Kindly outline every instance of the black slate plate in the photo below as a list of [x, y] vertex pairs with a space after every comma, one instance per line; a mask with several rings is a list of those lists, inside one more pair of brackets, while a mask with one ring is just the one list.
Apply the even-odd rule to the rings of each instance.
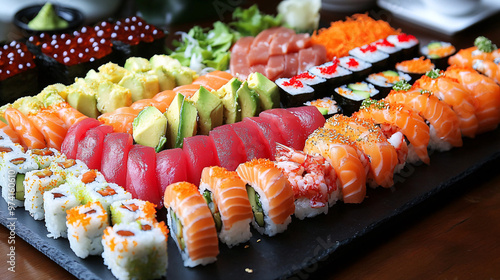
[[[182, 266], [182, 261], [173, 241], [170, 238], [168, 244], [169, 264], [167, 279], [269, 279], [295, 277], [302, 279], [315, 269], [327, 259], [341, 258], [347, 248], [361, 239], [368, 236], [382, 226], [390, 225], [403, 218], [412, 209], [434, 197], [445, 190], [449, 191], [465, 178], [500, 157], [500, 129], [479, 136], [475, 139], [464, 139], [464, 146], [450, 151], [431, 155], [431, 165], [408, 166], [395, 179], [396, 183], [393, 188], [368, 190], [367, 198], [361, 205], [347, 205], [340, 203], [331, 208], [329, 214], [301, 221], [294, 219], [286, 232], [274, 237], [263, 237], [254, 231], [254, 235], [248, 243], [248, 248], [240, 247], [229, 249], [221, 244], [220, 254], [216, 263], [203, 267], [189, 269]], [[55, 240], [46, 237], [47, 232], [43, 222], [33, 220], [24, 209], [16, 209], [13, 216], [9, 215], [5, 201], [0, 200], [0, 222], [5, 226], [16, 218], [16, 234], [80, 279], [112, 279], [112, 274], [103, 264], [101, 257], [94, 256], [83, 260], [73, 254], [66, 239]], [[246, 272], [246, 268], [252, 269], [252, 273]], [[164, 218], [164, 210], [159, 217]]]

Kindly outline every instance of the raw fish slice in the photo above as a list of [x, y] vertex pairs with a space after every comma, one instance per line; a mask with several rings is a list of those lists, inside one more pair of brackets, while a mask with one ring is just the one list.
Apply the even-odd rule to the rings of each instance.
[[295, 34], [293, 39], [289, 47], [289, 52], [297, 52], [302, 49], [304, 49], [310, 46], [311, 40], [310, 35], [307, 33], [302, 33], [298, 34]]
[[159, 210], [162, 206], [163, 202], [163, 195], [159, 189], [156, 177], [156, 153], [154, 149], [155, 148], [134, 144], [128, 153], [127, 164], [126, 190], [132, 193], [133, 197], [148, 201], [156, 205]]
[[276, 143], [286, 144], [286, 142], [283, 138], [279, 130], [274, 123], [267, 122], [265, 119], [258, 117], [243, 118], [243, 122], [254, 126], [260, 131], [259, 135], [266, 145], [271, 153], [270, 156], [270, 160], [274, 160], [275, 158]]
[[245, 80], [250, 73], [250, 66], [247, 59], [248, 54], [251, 45], [255, 37], [242, 37], [234, 44], [231, 50], [230, 68], [230, 72], [233, 76], [237, 77], [242, 80]]
[[492, 61], [482, 60], [474, 60], [473, 67], [475, 70], [483, 74], [492, 79], [498, 84], [500, 84], [500, 68], [499, 64]]
[[[413, 162], [419, 159], [428, 165], [430, 161], [427, 149], [430, 137], [429, 128], [424, 119], [414, 112], [401, 105], [392, 105], [384, 101], [380, 101], [370, 106], [363, 108], [353, 114], [354, 117], [371, 120], [378, 124], [383, 124], [388, 123], [397, 127], [401, 130], [410, 143], [409, 149], [414, 151], [410, 152], [409, 161]], [[414, 152], [418, 159], [414, 159], [413, 154]]]
[[324, 126], [327, 129], [331, 129], [349, 138], [358, 148], [366, 154], [369, 159], [370, 167], [369, 180], [370, 186], [374, 187], [378, 185], [383, 187], [388, 188], [394, 185], [393, 177], [395, 169], [398, 164], [398, 155], [394, 147], [388, 141], [380, 129], [372, 123], [360, 120], [354, 117], [349, 117], [338, 114], [327, 120]]
[[80, 160], [87, 165], [89, 169], [99, 169], [101, 166], [102, 155], [104, 140], [106, 135], [113, 132], [113, 127], [106, 125], [99, 125], [99, 126], [92, 128], [86, 132], [82, 140], [78, 143], [78, 147], [76, 155], [76, 159]]
[[176, 95], [176, 93], [172, 90], [165, 90], [155, 95], [152, 99], [153, 99], [163, 104], [164, 104], [165, 108], [168, 108], [171, 103], [175, 97]]
[[169, 104], [167, 105], [154, 99], [141, 99], [131, 104], [130, 108], [140, 111], [147, 107], [152, 106], [156, 108], [161, 112], [164, 113], [168, 107]]
[[296, 41], [294, 37], [295, 33], [293, 30], [289, 29], [284, 29], [284, 30], [278, 33], [273, 37], [271, 42], [269, 46], [269, 54], [270, 56], [277, 55], [284, 55], [290, 52], [293, 52], [298, 50], [291, 50], [291, 44]]
[[203, 86], [209, 90], [218, 90], [233, 78], [235, 78], [230, 73], [223, 71], [213, 71], [199, 77], [193, 82], [193, 84], [197, 84]]
[[477, 104], [476, 113], [479, 123], [478, 134], [496, 129], [500, 121], [500, 86], [491, 79], [485, 76], [480, 74], [472, 68], [462, 68], [451, 66], [446, 70], [446, 75], [456, 79], [473, 94]]
[[[207, 205], [205, 200], [199, 192], [196, 186], [187, 182], [178, 182], [167, 187], [164, 197], [164, 205], [168, 210], [170, 231], [174, 239], [179, 246], [179, 241], [176, 239], [178, 235], [182, 236], [185, 244], [185, 249], [181, 249], [181, 254], [184, 261], [184, 266], [192, 267], [200, 264], [204, 265], [215, 261], [219, 253], [217, 233], [212, 215]], [[177, 233], [177, 225], [173, 224], [171, 217], [174, 212], [182, 227], [182, 233]]]
[[459, 50], [455, 55], [451, 56], [448, 60], [449, 65], [455, 65], [459, 67], [473, 67], [474, 61], [479, 59], [482, 60], [488, 60], [492, 61], [496, 58], [500, 57], [500, 50], [496, 50], [490, 53], [479, 51], [477, 47], [475, 46]]
[[[245, 147], [242, 141], [230, 126], [225, 125], [214, 128], [209, 134], [210, 139], [212, 139], [216, 149], [219, 161], [219, 165], [231, 171], [234, 171], [240, 163], [245, 162], [247, 157], [245, 150]], [[201, 175], [201, 169], [200, 172]]]
[[303, 130], [299, 118], [286, 109], [278, 108], [274, 109], [270, 109], [260, 113], [258, 116], [269, 122], [271, 122], [278, 128], [286, 143], [281, 143], [298, 150], [302, 150], [304, 146], [307, 136]]
[[102, 152], [101, 166], [100, 170], [108, 182], [115, 183], [123, 187], [126, 187], [127, 165], [128, 154], [133, 144], [133, 138], [131, 134], [125, 133], [115, 133], [117, 132], [107, 134], [104, 140]]
[[171, 149], [164, 150], [156, 154], [156, 173], [159, 189], [160, 187], [160, 192], [164, 194], [167, 187], [171, 184], [183, 181], [187, 181], [187, 161], [186, 156], [181, 148], [177, 148]]
[[476, 116], [476, 102], [469, 90], [462, 86], [457, 80], [444, 76], [433, 79], [424, 74], [419, 80], [415, 81], [414, 86], [420, 88], [431, 91], [434, 95], [447, 104], [454, 110], [460, 121], [460, 127], [462, 135], [473, 139], [478, 129], [478, 120]]
[[87, 118], [79, 122], [69, 128], [65, 138], [61, 146], [61, 152], [65, 154], [68, 158], [72, 159], [76, 159], [76, 156], [78, 148], [78, 144], [85, 135], [86, 132], [90, 129], [98, 126], [102, 124], [98, 120], [91, 118]]
[[318, 128], [323, 126], [325, 122], [325, 118], [318, 109], [314, 106], [303, 106], [299, 107], [295, 107], [286, 109], [296, 116], [297, 116], [301, 124], [303, 130], [306, 136], [308, 136], [314, 132]]
[[53, 113], [48, 110], [43, 110], [35, 114], [28, 116], [28, 117], [43, 135], [47, 144], [47, 147], [54, 148], [60, 150], [68, 129], [66, 125], [57, 115]]
[[266, 74], [266, 64], [255, 64], [257, 65], [250, 66], [250, 73], [254, 73], [256, 72], [260, 73], [264, 75]]
[[187, 181], [197, 185], [199, 184], [203, 168], [209, 166], [213, 166], [220, 165], [218, 156], [215, 144], [211, 137], [203, 135], [197, 135], [190, 137], [184, 138], [183, 143], [183, 150], [186, 156], [187, 164]]
[[58, 104], [50, 107], [50, 109], [52, 112], [57, 114], [60, 119], [64, 121], [67, 127], [70, 127], [84, 119], [88, 118], [88, 117], [69, 105], [67, 102], [62, 102]]
[[298, 73], [299, 63], [298, 57], [298, 53], [296, 52], [294, 53], [289, 53], [285, 55], [285, 68], [283, 72], [282, 77], [286, 77], [287, 78], [292, 77]]
[[310, 155], [320, 154], [328, 160], [336, 172], [341, 184], [342, 196], [344, 203], [361, 203], [364, 199], [366, 195], [366, 170], [360, 158], [360, 152], [352, 142], [347, 137], [334, 133], [330, 130], [325, 128], [319, 128], [307, 139], [304, 151]]
[[16, 133], [20, 137], [22, 145], [27, 147], [29, 149], [42, 149], [46, 147], [45, 139], [43, 135], [36, 127], [30, 119], [18, 110], [14, 108], [10, 107], [5, 110], [4, 116], [7, 121], [9, 125]]
[[11, 141], [18, 144], [21, 144], [21, 140], [20, 138], [14, 130], [8, 125], [3, 122], [0, 121], [0, 130], [4, 132], [7, 136], [9, 136]]
[[110, 113], [105, 113], [99, 116], [98, 120], [104, 124], [109, 125], [113, 127], [114, 132], [122, 132], [132, 134], [133, 132], [133, 121], [137, 116], [140, 110], [133, 109], [130, 107], [122, 107]]
[[[192, 96], [200, 89], [201, 85], [197, 84], [190, 84], [186, 85], [179, 86], [173, 89], [173, 91], [176, 93], [180, 93], [185, 97], [190, 97]], [[212, 90], [211, 88], [207, 88], [207, 90], [211, 91]]]
[[240, 122], [225, 126], [230, 126], [237, 135], [241, 140], [245, 148], [246, 162], [255, 158], [271, 158], [271, 152], [268, 148], [266, 141], [259, 135], [259, 129], [253, 125], [247, 122]]
[[267, 64], [270, 55], [269, 53], [269, 49], [271, 42], [276, 34], [282, 31], [282, 27], [274, 27], [276, 28], [271, 28], [264, 30], [257, 35], [253, 41], [251, 46], [249, 50], [247, 59], [249, 66], [253, 66], [259, 64]]
[[269, 59], [267, 63], [265, 71], [265, 75], [268, 79], [273, 80], [273, 81], [282, 76], [285, 69], [285, 56], [283, 55], [274, 55], [269, 58]]

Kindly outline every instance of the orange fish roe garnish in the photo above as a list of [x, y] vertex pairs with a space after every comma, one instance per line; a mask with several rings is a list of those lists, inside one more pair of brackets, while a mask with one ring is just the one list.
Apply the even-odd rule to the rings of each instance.
[[82, 227], [86, 228], [90, 223], [91, 219], [90, 212], [96, 211], [98, 210], [92, 209], [96, 207], [100, 208], [100, 212], [105, 214], [96, 216], [104, 221], [107, 220], [108, 217], [101, 203], [98, 201], [96, 202], [90, 202], [84, 205], [78, 206], [67, 210], [67, 214], [66, 218], [68, 224], [74, 225], [80, 223]]
[[270, 167], [275, 167], [275, 166], [274, 162], [273, 162], [268, 159], [262, 158], [258, 158], [260, 159], [253, 159], [250, 161], [243, 163], [248, 167], [253, 167], [258, 165], [262, 165], [262, 166], [267, 168]]
[[425, 59], [422, 55], [422, 57], [404, 61], [397, 63], [396, 64], [396, 69], [406, 72], [411, 73], [420, 73], [424, 74], [428, 71], [432, 70], [435, 66], [434, 65], [431, 61], [430, 59]]
[[161, 222], [156, 224], [155, 226], [161, 229], [162, 232], [166, 239], [168, 239], [169, 228], [168, 230], [168, 228], [162, 220]]

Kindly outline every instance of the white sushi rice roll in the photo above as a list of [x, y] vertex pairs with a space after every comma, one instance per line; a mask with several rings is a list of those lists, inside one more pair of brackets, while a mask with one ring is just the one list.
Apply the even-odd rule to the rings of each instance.
[[368, 62], [358, 59], [352, 56], [345, 56], [339, 58], [339, 64], [340, 66], [353, 72], [359, 72], [368, 69], [372, 67], [372, 64]]
[[23, 185], [25, 174], [30, 171], [38, 169], [38, 165], [32, 157], [16, 150], [11, 152], [6, 153], [3, 157], [3, 163], [1, 167], [1, 175], [3, 179], [2, 196], [9, 206], [20, 207], [24, 206], [24, 185]]
[[352, 74], [352, 72], [342, 67], [335, 67], [335, 71], [329, 72], [330, 71], [325, 71], [325, 69], [330, 69], [328, 68], [334, 66], [334, 62], [328, 62], [324, 64], [321, 64], [323, 65], [313, 67], [308, 70], [310, 73], [314, 75], [325, 79], [329, 79], [347, 76], [351, 74]]
[[43, 194], [48, 191], [64, 183], [64, 180], [61, 175], [54, 173], [47, 168], [42, 170], [31, 171], [26, 174], [24, 182], [25, 196], [24, 204], [25, 210], [29, 211], [30, 215], [36, 220], [44, 220], [44, 205]]
[[139, 220], [144, 220], [152, 222], [156, 222], [156, 212], [155, 205], [148, 201], [137, 199], [129, 199], [125, 200], [114, 201], [110, 206], [111, 220], [112, 224], [128, 223], [133, 222]]
[[398, 35], [390, 35], [387, 37], [387, 41], [402, 49], [409, 49], [414, 47], [418, 45], [419, 43], [418, 39], [415, 37], [411, 35], [404, 34], [400, 34]]
[[386, 39], [381, 39], [372, 43], [372, 45], [376, 46], [378, 50], [382, 51], [391, 55], [400, 51], [401, 51], [401, 48], [398, 47], [394, 44], [390, 42]]
[[100, 255], [103, 251], [102, 238], [104, 231], [109, 225], [109, 218], [107, 213], [100, 202], [96, 201], [97, 202], [90, 202], [86, 204], [74, 207], [67, 211], [66, 222], [68, 230], [68, 238], [70, 245], [70, 247], [77, 256], [81, 258], [85, 258], [90, 255]]
[[57, 150], [53, 148], [46, 148], [42, 149], [31, 149], [26, 152], [26, 154], [34, 158], [34, 159], [37, 163], [39, 167], [39, 169], [43, 169], [49, 167], [52, 162], [55, 162], [62, 161], [66, 160], [66, 156]]
[[103, 183], [106, 183], [106, 180], [102, 173], [97, 170], [93, 169], [89, 169], [79, 174], [70, 173], [66, 178], [66, 182], [72, 186], [73, 193], [75, 194], [80, 201], [85, 201], [85, 196], [86, 188], [92, 188]]
[[95, 184], [91, 184], [86, 188], [84, 189], [83, 194], [84, 198], [83, 203], [99, 201], [108, 213], [110, 206], [113, 202], [123, 200], [132, 199], [132, 195], [128, 192], [122, 187], [114, 183], [99, 183]]
[[76, 159], [67, 159], [63, 161], [52, 162], [49, 168], [52, 171], [59, 174], [65, 178], [70, 175], [77, 177], [77, 176], [81, 175], [82, 172], [89, 170], [89, 169], [85, 163], [80, 160]]
[[71, 186], [68, 184], [64, 184], [45, 192], [43, 195], [43, 199], [45, 223], [48, 233], [49, 231], [48, 237], [56, 239], [60, 237], [67, 238], [66, 211], [81, 204], [80, 200], [78, 200], [71, 190]]
[[168, 265], [167, 245], [168, 235], [168, 230], [163, 222], [159, 223], [155, 223], [143, 221], [138, 221], [130, 223], [121, 223], [105, 229], [102, 239], [103, 252], [102, 256], [105, 264], [116, 278], [120, 280], [137, 279], [158, 279], [166, 276]]
[[4, 142], [12, 142], [11, 138], [7, 135], [4, 131], [0, 130], [0, 145]]
[[379, 50], [374, 46], [366, 45], [359, 47], [353, 49], [349, 51], [349, 55], [353, 56], [370, 63], [375, 63], [389, 58], [388, 54]]
[[5, 157], [9, 154], [13, 153], [20, 154], [24, 154], [24, 149], [21, 145], [14, 143], [7, 139], [3, 139], [5, 140], [0, 140], [0, 186], [3, 187], [7, 187], [8, 185], [8, 167], [6, 166]]

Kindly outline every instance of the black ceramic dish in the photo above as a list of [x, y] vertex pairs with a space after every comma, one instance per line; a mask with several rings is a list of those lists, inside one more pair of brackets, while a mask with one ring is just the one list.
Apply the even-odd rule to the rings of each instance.
[[34, 30], [29, 27], [28, 24], [39, 12], [44, 5], [37, 5], [31, 6], [24, 8], [17, 12], [14, 16], [13, 22], [18, 28], [22, 30], [25, 36], [29, 36], [39, 34], [43, 32], [52, 33], [63, 33], [70, 32], [78, 28], [82, 25], [84, 21], [84, 17], [83, 13], [78, 10], [53, 4], [53, 6], [58, 16], [68, 22], [68, 26], [62, 29], [44, 30]]

